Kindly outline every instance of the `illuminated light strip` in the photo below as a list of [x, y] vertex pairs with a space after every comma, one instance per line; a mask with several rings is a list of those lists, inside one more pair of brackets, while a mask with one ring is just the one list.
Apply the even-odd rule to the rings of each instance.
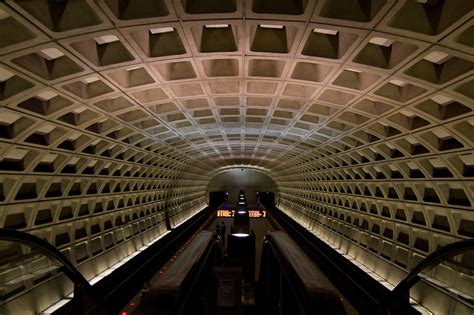
[[171, 229], [175, 229], [176, 228], [185, 222], [189, 221], [187, 220], [197, 214], [199, 212], [203, 210], [204, 209], [202, 209], [194, 211], [190, 217], [188, 217], [188, 219], [185, 219], [178, 223], [174, 225]]
[[70, 299], [63, 299], [59, 301], [51, 306], [47, 309], [42, 312], [41, 313], [41, 314], [46, 315], [51, 315], [56, 311], [66, 304], [70, 301], [72, 300]]
[[183, 223], [187, 221], [188, 220], [183, 220], [179, 222], [180, 223], [174, 224], [175, 225], [171, 228], [174, 229], [178, 227], [183, 224]]
[[134, 257], [141, 253], [144, 250], [163, 237], [167, 234], [171, 232], [172, 231], [167, 231], [162, 234], [156, 238], [139, 248], [135, 251], [123, 259], [113, 265], [96, 276], [90, 280], [89, 281], [90, 284], [93, 285], [104, 278], [109, 275], [118, 268], [123, 265]]
[[243, 233], [235, 233], [230, 235], [235, 236], [240, 238], [247, 237], [251, 234]]
[[100, 275], [96, 276], [90, 280], [89, 281], [90, 284], [93, 285], [97, 283], [105, 277], [103, 276], [98, 276]]
[[[118, 268], [123, 265], [134, 257], [169, 233], [172, 232], [168, 230], [139, 248], [134, 252], [124, 258], [99, 274], [92, 278], [93, 279], [88, 280], [91, 285], [95, 284], [109, 275]], [[45, 310], [40, 313], [43, 315], [51, 315], [60, 308], [67, 304], [67, 303], [71, 301], [74, 296], [74, 291], [64, 298], [49, 307]]]

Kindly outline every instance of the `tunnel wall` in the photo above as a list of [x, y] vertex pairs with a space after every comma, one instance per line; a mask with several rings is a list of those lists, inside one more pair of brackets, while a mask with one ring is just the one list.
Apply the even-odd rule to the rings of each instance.
[[[128, 160], [123, 160], [123, 156], [109, 157], [88, 154], [78, 151], [69, 152], [51, 147], [47, 149], [20, 144], [9, 146], [0, 144], [3, 154], [0, 164], [0, 227], [14, 229], [32, 234], [48, 241], [66, 255], [89, 281], [113, 265], [135, 252], [144, 245], [162, 235], [168, 230], [165, 217], [168, 216], [170, 228], [188, 219], [206, 206], [205, 188], [209, 178], [201, 174], [202, 170], [171, 158], [111, 139], [101, 139], [108, 146], [120, 147]], [[12, 266], [0, 273], [1, 281], [5, 286], [1, 292], [3, 303], [0, 308], [1, 314], [37, 314], [73, 291], [71, 284], [65, 277], [47, 271], [48, 265], [44, 265], [41, 259], [34, 257], [29, 263]], [[90, 139], [92, 135], [63, 126], [65, 134], [74, 133]], [[42, 166], [48, 157], [55, 158], [47, 173]], [[25, 280], [13, 281], [23, 274], [32, 275]], [[0, 256], [7, 259], [7, 248]], [[24, 254], [28, 254], [28, 249], [24, 249]]]
[[274, 181], [267, 175], [260, 171], [254, 170], [247, 168], [235, 168], [222, 172], [211, 179], [207, 187], [207, 195], [213, 191], [225, 191], [229, 193], [229, 198], [228, 196], [229, 203], [234, 204], [237, 202], [238, 196], [240, 189], [243, 189], [245, 192], [247, 203], [250, 207], [256, 204], [256, 192], [260, 191], [265, 192], [274, 192], [276, 197], [278, 192], [278, 188]]
[[[360, 164], [364, 164], [363, 160], [354, 160], [354, 165], [348, 165], [344, 161], [359, 154], [350, 151], [331, 158], [325, 157], [319, 158], [304, 156], [287, 169], [281, 169], [272, 176], [278, 184], [280, 191], [280, 208], [300, 224], [335, 248], [364, 266], [366, 272], [373, 272], [394, 286], [405, 277], [409, 271], [430, 253], [445, 245], [473, 236], [472, 221], [472, 192], [461, 181], [429, 180], [417, 180], [415, 172], [408, 171], [417, 159], [408, 160], [402, 159], [396, 163], [392, 160], [380, 161], [377, 166], [356, 166]], [[435, 314], [468, 314], [473, 310], [450, 294], [421, 281], [409, 294]], [[465, 275], [461, 266], [473, 266], [473, 253], [455, 257], [452, 263], [441, 264], [428, 272], [429, 276], [442, 281], [467, 293], [472, 292], [473, 278]], [[418, 168], [423, 177], [435, 177], [440, 176], [431, 169]], [[396, 168], [403, 170], [397, 174], [388, 170]], [[452, 155], [438, 155], [438, 158], [449, 159]], [[449, 172], [456, 174], [460, 170], [452, 167]]]
[[[316, 233], [330, 237], [333, 245], [365, 262], [382, 277], [394, 282], [424, 256], [446, 244], [474, 236], [474, 97], [473, 18], [474, 0], [421, 1], [407, 0], [316, 0], [128, 1], [113, 0], [57, 1], [7, 1], [0, 2], [0, 226], [32, 233], [51, 242], [92, 275], [133, 251], [163, 226], [163, 214], [169, 214], [171, 227], [191, 217], [206, 204], [206, 188], [216, 169], [244, 165], [267, 169], [279, 188], [281, 208]], [[33, 314], [59, 299], [65, 288], [46, 287], [46, 295], [27, 294], [31, 281], [8, 286], [1, 294], [21, 307], [14, 314]], [[443, 266], [431, 275], [465, 291], [473, 288], [473, 277], [463, 276], [451, 266]], [[444, 303], [442, 292], [416, 295], [438, 314], [465, 313], [457, 303]], [[17, 274], [5, 272], [9, 279]]]

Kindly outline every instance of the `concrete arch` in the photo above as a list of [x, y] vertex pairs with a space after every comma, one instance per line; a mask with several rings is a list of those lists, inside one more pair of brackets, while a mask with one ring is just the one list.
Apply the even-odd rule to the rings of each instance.
[[252, 206], [256, 204], [256, 192], [260, 191], [273, 192], [277, 199], [278, 190], [278, 186], [270, 176], [259, 170], [251, 168], [233, 168], [224, 171], [214, 176], [209, 182], [206, 189], [207, 194], [213, 191], [225, 191], [229, 193], [229, 202], [233, 203], [237, 200], [240, 189], [244, 189], [248, 205]]

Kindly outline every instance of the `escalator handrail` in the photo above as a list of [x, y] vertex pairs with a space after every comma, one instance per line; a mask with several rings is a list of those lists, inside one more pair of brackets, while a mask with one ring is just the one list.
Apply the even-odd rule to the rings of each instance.
[[[330, 310], [330, 314], [346, 314], [339, 296], [332, 288], [318, 281], [315, 270], [317, 267], [303, 252], [299, 246], [284, 232], [278, 231], [267, 234], [264, 240], [264, 247], [262, 253], [262, 262], [264, 259], [264, 253], [270, 250], [294, 291], [298, 303], [302, 308], [306, 314], [317, 314], [318, 310], [324, 313]], [[261, 270], [260, 275], [264, 275], [265, 270], [263, 270], [265, 264], [261, 262]], [[314, 302], [323, 302], [318, 305]], [[328, 308], [323, 310], [322, 308]]]
[[409, 290], [422, 278], [418, 275], [424, 270], [439, 263], [445, 258], [454, 256], [468, 250], [474, 250], [474, 239], [468, 239], [449, 244], [435, 251], [429, 255], [419, 263], [413, 269], [394, 289], [388, 297], [385, 306], [393, 304], [393, 301], [399, 301], [401, 300], [407, 304], [409, 301]]
[[46, 241], [31, 234], [11, 229], [0, 228], [0, 241], [9, 241], [15, 243], [20, 243], [33, 248], [38, 248], [48, 257], [58, 261], [62, 264], [62, 270], [66, 275], [75, 285], [79, 285], [87, 290], [91, 290], [93, 288], [90, 284], [68, 259], [68, 258], [55, 247]]
[[[345, 279], [349, 280], [353, 286], [358, 288], [371, 302], [375, 307], [379, 307], [380, 302], [379, 295], [383, 295], [385, 291], [390, 292], [384, 286], [380, 285], [364, 272], [358, 272], [358, 281], [354, 280], [353, 275], [350, 274], [360, 269], [346, 259], [341, 259], [342, 256], [336, 252], [328, 245], [319, 239], [320, 238], [292, 219], [279, 208], [275, 207], [276, 212], [272, 213], [273, 216], [277, 215], [287, 226], [286, 228], [291, 228], [292, 232], [297, 234], [306, 244], [328, 263], [330, 263], [331, 267], [336, 269], [339, 274], [345, 276]], [[376, 285], [374, 288], [368, 291], [367, 284]], [[363, 282], [359, 281], [363, 278]]]
[[422, 271], [441, 262], [445, 258], [450, 257], [461, 253], [465, 251], [474, 249], [474, 239], [470, 239], [449, 244], [433, 252], [424, 259], [416, 266], [413, 269], [390, 293], [382, 304], [378, 312], [379, 314], [402, 315], [409, 314], [408, 310], [410, 299], [409, 291], [421, 278], [419, 275]]
[[185, 305], [196, 283], [201, 277], [202, 272], [204, 268], [209, 262], [210, 254], [221, 248], [219, 238], [214, 231], [201, 231], [189, 245], [173, 263], [163, 274], [160, 278], [157, 285], [152, 288], [150, 293], [134, 314], [150, 313], [169, 314], [178, 314]]
[[31, 234], [20, 231], [10, 229], [0, 228], [0, 241], [7, 241], [26, 245], [32, 248], [38, 249], [48, 258], [59, 261], [62, 265], [60, 269], [74, 284], [74, 296], [72, 300], [73, 307], [70, 313], [79, 315], [92, 313], [97, 314], [108, 314], [103, 302], [103, 296], [96, 291], [77, 268], [69, 261], [67, 257], [51, 244], [44, 240]]

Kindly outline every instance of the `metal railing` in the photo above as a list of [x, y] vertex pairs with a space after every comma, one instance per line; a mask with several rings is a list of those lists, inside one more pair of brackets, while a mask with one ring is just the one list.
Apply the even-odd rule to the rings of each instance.
[[60, 269], [74, 284], [74, 296], [71, 302], [73, 306], [70, 314], [74, 315], [91, 314], [107, 314], [101, 297], [83, 276], [67, 258], [64, 254], [63, 254], [55, 247], [46, 241], [30, 234], [14, 230], [1, 228], [0, 231], [0, 241], [6, 241], [25, 245], [53, 260], [59, 262], [61, 266]]
[[402, 315], [409, 314], [410, 307], [409, 298], [410, 300], [409, 292], [412, 287], [420, 280], [424, 277], [421, 274], [423, 271], [436, 265], [443, 261], [445, 259], [462, 253], [470, 250], [474, 250], [474, 239], [469, 239], [447, 245], [439, 249], [432, 253], [424, 259], [416, 266], [413, 269], [395, 288], [387, 297], [380, 309], [379, 314], [390, 315]]

